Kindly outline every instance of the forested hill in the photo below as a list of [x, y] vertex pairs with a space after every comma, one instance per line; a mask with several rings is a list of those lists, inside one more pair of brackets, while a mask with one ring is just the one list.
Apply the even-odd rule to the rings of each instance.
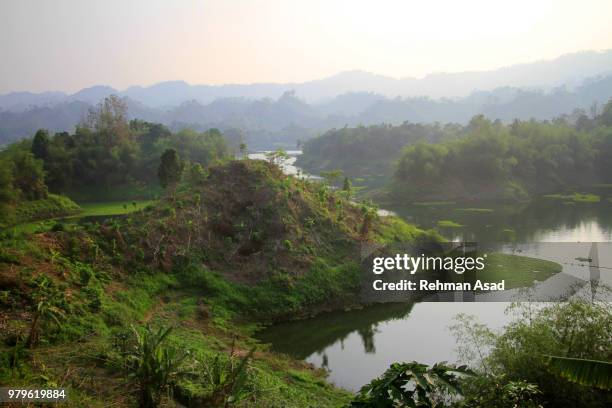
[[394, 160], [398, 158], [402, 148], [406, 145], [420, 141], [435, 142], [457, 135], [464, 131], [463, 126], [450, 124], [445, 126], [437, 124], [429, 125], [415, 124], [407, 122], [399, 126], [385, 125], [360, 126], [352, 128], [333, 129], [316, 138], [311, 139], [302, 145], [303, 154], [298, 157], [297, 164], [313, 174], [338, 169], [342, 170], [345, 176], [367, 180], [371, 185], [375, 180], [384, 181], [392, 176]]
[[69, 214], [77, 210], [76, 205], [59, 193], [79, 201], [105, 201], [153, 198], [159, 193], [158, 170], [162, 153], [170, 148], [188, 162], [205, 167], [217, 160], [233, 156], [239, 146], [239, 140], [228, 139], [215, 129], [201, 132], [185, 129], [177, 133], [172, 133], [163, 125], [135, 120], [128, 121], [125, 106], [120, 99], [111, 96], [89, 113], [88, 119], [72, 133], [60, 132], [52, 135], [45, 129], [38, 130], [33, 138], [14, 143], [0, 152], [0, 205], [2, 209], [0, 225]]
[[[216, 99], [211, 102], [185, 100], [178, 104], [162, 107], [151, 107], [126, 95], [121, 96], [128, 109], [128, 118], [163, 124], [176, 132], [187, 127], [198, 130], [217, 128], [225, 133], [242, 134], [251, 149], [271, 149], [277, 146], [293, 148], [299, 140], [306, 140], [324, 131], [345, 126], [369, 125], [382, 123], [399, 124], [408, 121], [415, 123], [451, 122], [465, 124], [475, 115], [483, 114], [491, 118], [509, 122], [516, 118], [523, 120], [535, 119], [546, 120], [565, 114], [571, 115], [576, 107], [586, 111], [605, 103], [612, 95], [612, 76], [601, 76], [582, 81], [581, 85], [544, 90], [504, 87], [489, 91], [477, 91], [466, 97], [454, 99], [434, 99], [427, 97], [400, 97], [392, 98], [375, 93], [361, 92], [346, 93], [318, 103], [306, 103], [299, 92], [287, 91], [276, 99], [269, 98], [229, 97]], [[0, 111], [0, 145], [29, 135], [44, 127], [52, 132], [71, 131], [86, 118], [88, 110], [96, 104], [96, 98], [114, 91], [105, 88], [91, 90], [58, 102], [53, 94], [33, 99], [34, 105], [8, 107]]]
[[385, 185], [391, 200], [426, 201], [456, 199], [461, 200], [484, 199], [525, 199], [535, 194], [548, 193], [612, 182], [612, 100], [604, 106], [599, 114], [593, 117], [580, 113], [574, 116], [563, 116], [551, 121], [515, 121], [510, 124], [490, 120], [481, 115], [473, 117], [468, 125], [424, 126], [406, 123], [400, 126], [377, 126], [350, 128], [331, 131], [304, 144], [304, 153], [297, 162], [313, 173], [340, 169], [358, 185], [378, 189]]

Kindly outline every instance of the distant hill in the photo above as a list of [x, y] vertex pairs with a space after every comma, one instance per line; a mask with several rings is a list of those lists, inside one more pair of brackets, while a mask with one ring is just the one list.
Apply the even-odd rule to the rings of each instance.
[[[133, 87], [121, 92], [107, 86], [93, 86], [69, 96], [55, 91], [36, 94], [24, 92], [0, 95], [0, 145], [31, 135], [40, 127], [53, 131], [71, 131], [83, 118], [90, 107], [111, 94], [117, 94], [127, 102], [130, 117], [165, 124], [174, 131], [186, 127], [203, 130], [213, 127], [243, 134], [250, 149], [293, 148], [299, 140], [304, 140], [333, 128], [384, 123], [400, 124], [406, 121], [417, 123], [450, 122], [464, 124], [477, 113], [507, 122], [516, 118], [545, 120], [573, 112], [576, 108], [588, 110], [595, 104], [603, 105], [612, 95], [612, 50], [600, 53], [588, 52], [564, 56], [555, 60], [521, 65], [488, 72], [455, 74], [434, 74], [420, 80], [408, 79], [398, 80], [357, 71], [347, 72], [325, 79], [297, 84], [263, 84], [214, 86], [202, 85], [192, 86], [182, 81], [166, 82], [147, 87]], [[397, 96], [401, 94], [435, 92], [436, 87], [447, 90], [447, 97], [437, 98], [426, 96]], [[492, 87], [496, 84], [504, 85], [491, 89], [474, 91], [463, 97], [448, 97], [459, 92], [459, 88]]]
[[[350, 126], [386, 123], [390, 124], [448, 122], [466, 124], [474, 115], [483, 114], [490, 118], [509, 122], [516, 118], [547, 120], [564, 114], [571, 115], [577, 108], [589, 112], [594, 104], [600, 106], [612, 98], [612, 75], [586, 79], [582, 85], [574, 88], [561, 87], [546, 91], [505, 87], [490, 91], [478, 91], [465, 98], [445, 99], [434, 99], [425, 97], [389, 98], [373, 93], [348, 93], [321, 104], [310, 104], [299, 98], [295, 92], [288, 91], [276, 99], [221, 98], [207, 104], [194, 100], [186, 101], [175, 107], [163, 108], [153, 108], [128, 97], [122, 97], [128, 105], [129, 117], [167, 125], [173, 130], [190, 127], [200, 131], [214, 127], [223, 130], [237, 130], [243, 135], [250, 149], [294, 148], [299, 140], [306, 140], [329, 129]], [[60, 131], [71, 131], [85, 116], [92, 103], [73, 101], [38, 107], [34, 107], [24, 111], [0, 111], [0, 145], [30, 135], [40, 128], [46, 128], [53, 132]], [[99, 89], [89, 94], [104, 95], [111, 90]]]
[[71, 95], [60, 92], [46, 92], [42, 93], [16, 92], [0, 96], [0, 109], [14, 111], [24, 110], [32, 106], [38, 106], [68, 101], [78, 101], [93, 103], [112, 93], [127, 97], [150, 107], [161, 108], [175, 107], [186, 101], [195, 100], [205, 105], [217, 99], [230, 98], [262, 99], [267, 98], [277, 99], [285, 92], [294, 90], [299, 97], [310, 103], [325, 103], [340, 95], [348, 93], [375, 93], [391, 98], [399, 96], [404, 97], [425, 96], [433, 98], [450, 98], [465, 97], [477, 91], [489, 91], [502, 87], [550, 89], [563, 85], [573, 88], [589, 77], [612, 74], [612, 50], [600, 51], [588, 51], [564, 55], [555, 59], [515, 65], [487, 71], [474, 71], [454, 73], [432, 73], [420, 79], [412, 78], [397, 79], [358, 70], [342, 72], [326, 78], [298, 83], [275, 84], [268, 83], [215, 85], [191, 85], [183, 81], [168, 81], [144, 87], [133, 86], [121, 91], [102, 85], [86, 88]]

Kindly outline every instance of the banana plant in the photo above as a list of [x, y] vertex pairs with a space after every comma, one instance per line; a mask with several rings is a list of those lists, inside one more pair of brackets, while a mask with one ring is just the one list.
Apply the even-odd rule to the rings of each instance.
[[604, 361], [552, 356], [547, 356], [548, 370], [570, 381], [582, 385], [607, 390], [612, 389], [612, 363]]

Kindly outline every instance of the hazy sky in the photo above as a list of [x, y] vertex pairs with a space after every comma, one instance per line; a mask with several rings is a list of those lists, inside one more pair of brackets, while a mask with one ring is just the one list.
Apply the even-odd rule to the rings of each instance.
[[57, 90], [72, 91], [96, 84], [103, 84], [122, 89], [130, 85], [146, 85], [165, 80], [181, 79], [191, 83], [210, 83], [290, 82], [321, 78], [345, 70], [360, 69], [394, 77], [421, 76], [429, 72], [483, 70], [518, 63], [553, 58], [565, 53], [583, 50], [612, 48], [612, 1], [515, 0], [509, 1], [377, 0], [373, 1], [337, 0], [0, 0], [0, 92]]

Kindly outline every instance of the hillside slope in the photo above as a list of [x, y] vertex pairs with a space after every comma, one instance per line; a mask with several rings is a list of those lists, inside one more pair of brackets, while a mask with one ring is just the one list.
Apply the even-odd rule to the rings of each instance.
[[[129, 373], [125, 344], [132, 344], [132, 330], [147, 334], [146, 327], [175, 327], [165, 341], [167, 350], [189, 351], [179, 373], [171, 379], [175, 399], [188, 406], [213, 406], [229, 391], [213, 382], [205, 371], [224, 361], [236, 367], [245, 356], [251, 356], [237, 395], [237, 406], [339, 406], [350, 400], [350, 395], [325, 383], [324, 373], [298, 361], [268, 352], [250, 336], [259, 323], [291, 319], [357, 303], [359, 247], [364, 240], [384, 242], [415, 239], [425, 233], [394, 218], [378, 218], [326, 187], [283, 175], [277, 167], [264, 161], [230, 161], [210, 168], [209, 172], [190, 171], [177, 193], [139, 212], [97, 224], [70, 227], [60, 231], [23, 235], [2, 231], [0, 246], [0, 315], [1, 335], [0, 384], [68, 387], [72, 399], [66, 406], [132, 406], [139, 397], [139, 374]], [[173, 406], [172, 401], [163, 395], [163, 406]]]

